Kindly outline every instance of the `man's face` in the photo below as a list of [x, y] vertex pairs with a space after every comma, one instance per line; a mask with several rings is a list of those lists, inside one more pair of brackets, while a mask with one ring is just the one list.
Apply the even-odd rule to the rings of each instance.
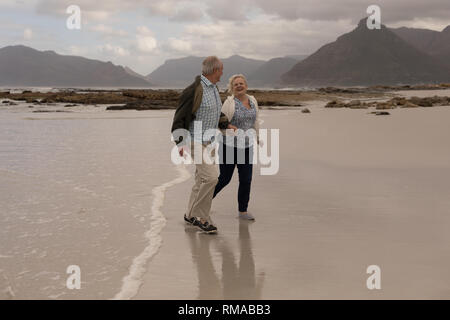
[[214, 72], [213, 75], [215, 82], [213, 83], [216, 83], [220, 81], [220, 79], [223, 74], [223, 65], [221, 65], [221, 67]]

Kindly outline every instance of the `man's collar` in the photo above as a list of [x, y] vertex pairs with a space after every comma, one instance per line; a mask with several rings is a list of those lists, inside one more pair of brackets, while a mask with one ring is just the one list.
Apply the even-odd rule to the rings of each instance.
[[214, 86], [214, 84], [202, 74], [201, 76], [201, 80], [206, 84], [204, 85], [210, 86]]

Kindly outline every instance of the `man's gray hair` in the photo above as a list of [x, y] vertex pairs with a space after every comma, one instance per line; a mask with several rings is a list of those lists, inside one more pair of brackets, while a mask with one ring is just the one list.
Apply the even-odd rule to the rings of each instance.
[[203, 60], [202, 67], [202, 74], [205, 75], [209, 75], [215, 72], [215, 70], [217, 70], [221, 68], [223, 64], [217, 56], [209, 56]]

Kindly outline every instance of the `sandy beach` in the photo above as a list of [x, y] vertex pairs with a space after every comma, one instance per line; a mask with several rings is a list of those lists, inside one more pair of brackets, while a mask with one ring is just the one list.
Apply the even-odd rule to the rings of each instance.
[[[218, 235], [205, 235], [184, 224], [183, 216], [193, 182], [193, 166], [175, 166], [170, 161], [171, 144], [169, 133], [173, 110], [133, 111], [109, 111], [93, 107], [75, 107], [72, 113], [33, 113], [24, 106], [4, 107], [0, 110], [1, 132], [0, 199], [5, 208], [0, 215], [0, 299], [381, 299], [450, 299], [450, 255], [448, 251], [450, 220], [450, 150], [448, 146], [450, 107], [392, 109], [387, 117], [370, 114], [371, 109], [324, 109], [325, 101], [308, 101], [303, 103], [312, 113], [302, 113], [301, 109], [261, 110], [262, 128], [280, 129], [280, 165], [277, 175], [260, 175], [260, 165], [255, 166], [249, 210], [257, 217], [255, 223], [237, 220], [237, 171], [232, 181], [213, 202], [212, 218], [219, 229]], [[70, 290], [65, 287], [66, 267], [71, 264], [80, 265], [82, 272], [82, 289]], [[381, 290], [368, 290], [366, 268], [377, 264], [381, 270]], [[449, 90], [424, 92], [424, 96], [450, 95]]]
[[[236, 217], [237, 177], [213, 202], [213, 218], [220, 230], [217, 236], [200, 235], [182, 223], [181, 217], [192, 181], [188, 181], [168, 191], [164, 208], [168, 223], [162, 234], [165, 243], [150, 264], [137, 298], [142, 299], [434, 299], [448, 299], [450, 279], [446, 273], [450, 265], [450, 258], [447, 247], [450, 237], [447, 231], [450, 225], [448, 192], [450, 185], [450, 152], [446, 140], [450, 133], [447, 123], [450, 109], [443, 107], [430, 110], [395, 110], [387, 117], [370, 116], [367, 110], [325, 110], [313, 103], [309, 107], [313, 113], [304, 115], [297, 111], [263, 111], [265, 128], [280, 128], [280, 169], [278, 174], [273, 176], [254, 175], [250, 210], [256, 217], [256, 223], [240, 222]], [[382, 275], [382, 289], [370, 291], [366, 286], [366, 268], [370, 265], [379, 265]]]

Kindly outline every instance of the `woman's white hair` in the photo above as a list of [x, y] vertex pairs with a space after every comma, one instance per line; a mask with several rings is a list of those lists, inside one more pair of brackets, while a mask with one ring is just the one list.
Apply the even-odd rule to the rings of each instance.
[[202, 67], [202, 74], [205, 75], [209, 75], [213, 73], [222, 67], [222, 63], [218, 57], [216, 56], [209, 56], [203, 60]]
[[231, 93], [233, 93], [233, 84], [234, 80], [238, 78], [242, 78], [247, 86], [248, 86], [247, 80], [245, 76], [242, 74], [236, 74], [232, 76], [229, 79], [227, 87], [227, 91]]

